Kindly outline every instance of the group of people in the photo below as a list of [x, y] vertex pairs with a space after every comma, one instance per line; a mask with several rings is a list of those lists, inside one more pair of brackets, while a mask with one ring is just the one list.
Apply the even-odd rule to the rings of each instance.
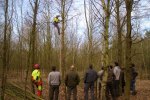
[[[114, 62], [114, 67], [111, 65], [108, 66], [107, 68], [108, 68], [107, 70], [108, 74], [106, 84], [106, 90], [105, 95], [106, 93], [106, 99], [109, 100], [110, 100], [110, 94], [112, 99], [113, 100], [115, 100], [124, 93], [125, 82], [125, 78], [124, 73], [125, 69], [120, 67], [118, 63], [116, 62]], [[130, 76], [131, 80], [130, 81], [130, 92], [132, 95], [136, 95], [136, 91], [135, 86], [136, 78], [138, 75], [137, 71], [135, 69], [135, 65], [133, 64], [131, 64], [130, 69]], [[102, 66], [102, 69], [98, 72], [99, 80], [99, 91], [101, 90], [103, 81], [104, 68]], [[98, 95], [101, 95], [101, 93], [99, 92], [100, 94]]]
[[[118, 63], [116, 61], [114, 67], [110, 65], [110, 66], [107, 67], [107, 71], [108, 75], [107, 74], [106, 89], [105, 93], [106, 95], [106, 99], [109, 100], [110, 100], [111, 97], [114, 100], [116, 100], [120, 95], [120, 93], [124, 93], [125, 80], [124, 79], [124, 69], [120, 67]], [[94, 95], [94, 86], [98, 79], [99, 87], [99, 95], [101, 94], [100, 92], [103, 85], [102, 84], [104, 76], [104, 70], [103, 66], [99, 72], [97, 72], [93, 69], [93, 65], [91, 64], [90, 64], [87, 71], [85, 73], [83, 81], [84, 81], [84, 99], [86, 100], [90, 100], [88, 99], [88, 95], [90, 89], [90, 96], [91, 100], [96, 100], [96, 98]], [[71, 96], [73, 93], [73, 100], [77, 100], [77, 86], [78, 86], [80, 82], [80, 78], [78, 73], [75, 69], [75, 67], [73, 64], [70, 68], [70, 70], [66, 73], [65, 77], [64, 82], [67, 88], [67, 100], [71, 100]], [[58, 100], [59, 94], [59, 88], [61, 84], [62, 79], [61, 78], [61, 74], [56, 68], [56, 66], [52, 66], [52, 70], [49, 74], [48, 76], [49, 94], [49, 100]], [[32, 78], [33, 82], [37, 87], [38, 90], [37, 93], [38, 96], [41, 96], [42, 92], [42, 83], [40, 75], [39, 66], [39, 64], [35, 64], [34, 68], [36, 69], [32, 72]], [[138, 74], [135, 69], [135, 65], [133, 63], [131, 66], [131, 85], [130, 89], [132, 94], [134, 95], [136, 94], [135, 87], [135, 81]], [[121, 90], [120, 88], [121, 85]]]

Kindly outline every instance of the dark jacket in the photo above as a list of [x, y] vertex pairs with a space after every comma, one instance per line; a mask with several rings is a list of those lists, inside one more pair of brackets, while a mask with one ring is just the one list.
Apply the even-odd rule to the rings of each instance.
[[112, 69], [108, 69], [108, 73], [107, 82], [113, 82], [114, 78], [114, 74]]
[[66, 75], [65, 80], [65, 85], [68, 87], [75, 87], [79, 84], [80, 80], [79, 76], [77, 72], [73, 70], [69, 71]]
[[85, 74], [84, 79], [84, 83], [89, 83], [93, 82], [97, 80], [98, 76], [96, 71], [92, 69], [88, 69], [86, 73]]
[[135, 67], [130, 67], [131, 71], [131, 80], [135, 80], [138, 75], [138, 74], [135, 69]]

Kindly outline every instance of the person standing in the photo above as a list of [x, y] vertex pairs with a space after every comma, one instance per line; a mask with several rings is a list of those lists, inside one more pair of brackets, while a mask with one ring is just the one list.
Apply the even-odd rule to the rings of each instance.
[[88, 100], [88, 92], [90, 88], [91, 96], [91, 100], [95, 100], [94, 93], [94, 83], [97, 79], [98, 77], [97, 72], [93, 69], [93, 65], [91, 64], [90, 64], [88, 69], [85, 74], [84, 79], [84, 90], [85, 96], [85, 100]]
[[125, 91], [125, 89], [124, 91], [125, 83], [125, 75], [124, 74], [125, 68], [122, 67], [121, 70], [120, 78], [121, 86], [121, 91], [123, 95]]
[[137, 92], [136, 92], [135, 88], [136, 78], [138, 75], [138, 74], [135, 69], [135, 65], [133, 64], [132, 63], [130, 68], [131, 70], [131, 77], [130, 90], [132, 95], [136, 95]]
[[59, 87], [61, 83], [61, 77], [60, 72], [56, 70], [56, 66], [52, 66], [52, 71], [49, 73], [48, 78], [49, 92], [49, 100], [58, 100], [59, 92]]
[[75, 71], [75, 68], [73, 64], [70, 68], [70, 71], [66, 74], [65, 79], [65, 84], [67, 88], [67, 100], [71, 100], [71, 95], [73, 92], [73, 100], [77, 100], [77, 85], [79, 84], [80, 80], [78, 73]]
[[37, 96], [41, 97], [42, 95], [42, 81], [40, 69], [40, 65], [39, 64], [35, 64], [34, 67], [34, 69], [32, 73], [32, 81], [35, 86], [36, 84], [37, 90]]
[[114, 89], [113, 85], [114, 77], [112, 66], [110, 66], [112, 65], [108, 66], [108, 71], [107, 69], [108, 73], [106, 85], [106, 100], [111, 100], [110, 97], [110, 93], [112, 97], [112, 100], [116, 100], [114, 94]]
[[120, 76], [121, 70], [118, 63], [117, 62], [113, 63], [115, 64], [115, 66], [113, 70], [114, 76], [115, 76], [114, 81], [114, 89], [115, 97], [119, 97], [120, 93], [119, 95], [119, 88]]
[[98, 95], [99, 99], [101, 95], [101, 90], [102, 84], [101, 86], [102, 82], [102, 81], [104, 70], [103, 66], [99, 72], [98, 71], [98, 76], [99, 80], [98, 78], [99, 90], [99, 97]]

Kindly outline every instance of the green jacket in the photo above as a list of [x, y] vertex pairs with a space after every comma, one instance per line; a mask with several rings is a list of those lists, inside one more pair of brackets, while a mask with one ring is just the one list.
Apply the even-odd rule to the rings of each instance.
[[65, 85], [68, 87], [75, 87], [79, 84], [80, 80], [79, 76], [77, 72], [73, 70], [69, 71], [66, 75], [65, 80]]

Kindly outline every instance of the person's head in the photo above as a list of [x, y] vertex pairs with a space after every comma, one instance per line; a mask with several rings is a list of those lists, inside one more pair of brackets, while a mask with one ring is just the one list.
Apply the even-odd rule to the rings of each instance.
[[118, 62], [114, 62], [115, 66], [119, 66]]
[[104, 66], [103, 67], [102, 65], [101, 70], [104, 70]]
[[38, 64], [34, 64], [34, 69], [40, 69], [40, 65]]
[[56, 18], [59, 18], [60, 16], [61, 15], [56, 15]]
[[74, 65], [71, 65], [70, 68], [70, 70], [74, 70], [75, 69]]
[[89, 66], [89, 69], [93, 69], [93, 65], [91, 63]]
[[110, 67], [108, 68], [113, 69], [113, 66], [111, 65], [108, 66]]
[[135, 63], [134, 65], [132, 62], [131, 67], [135, 67]]
[[52, 66], [52, 71], [56, 71], [56, 66]]

